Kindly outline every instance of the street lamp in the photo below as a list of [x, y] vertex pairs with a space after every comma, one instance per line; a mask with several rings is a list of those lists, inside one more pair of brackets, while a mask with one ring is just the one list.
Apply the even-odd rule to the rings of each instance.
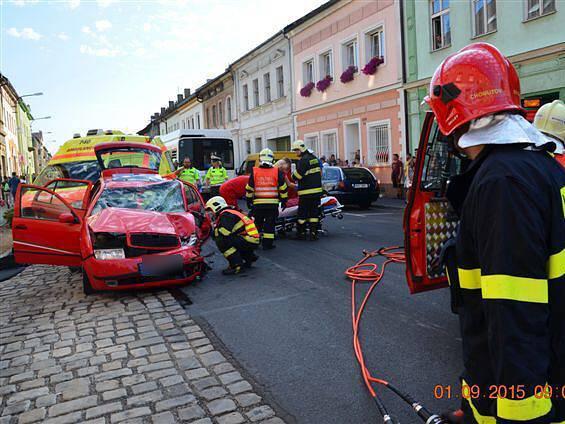
[[43, 92], [38, 92], [36, 93], [28, 94], [20, 96], [18, 97], [21, 99], [25, 97], [38, 96], [42, 96], [43, 94]]
[[35, 118], [31, 119], [31, 121], [35, 121], [40, 120], [49, 119], [53, 118], [50, 116], [47, 116], [43, 117]]

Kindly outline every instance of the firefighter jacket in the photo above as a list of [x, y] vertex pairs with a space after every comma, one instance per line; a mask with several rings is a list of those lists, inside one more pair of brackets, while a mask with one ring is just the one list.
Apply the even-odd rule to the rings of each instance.
[[235, 237], [239, 237], [252, 244], [259, 244], [260, 240], [259, 232], [258, 231], [253, 220], [244, 214], [234, 209], [228, 208], [221, 211], [216, 219], [214, 231], [214, 239], [222, 241], [227, 241], [230, 245], [229, 240]]
[[178, 178], [191, 184], [196, 185], [200, 180], [200, 174], [199, 172], [196, 168], [192, 167], [190, 168], [183, 168], [180, 172], [178, 176]]
[[565, 170], [546, 152], [528, 150], [519, 145], [487, 146], [465, 172], [450, 183], [448, 198], [460, 212], [460, 224], [456, 240], [454, 265], [448, 266], [449, 280], [456, 298], [455, 305], [460, 318], [463, 346], [464, 372], [462, 376], [463, 392], [470, 387], [481, 391], [478, 396], [462, 400], [466, 416], [472, 415], [477, 423], [565, 423]]
[[222, 166], [218, 167], [220, 168], [214, 168], [213, 166], [208, 169], [208, 170], [205, 177], [206, 180], [209, 180], [211, 185], [216, 185], [224, 183], [228, 178], [226, 169]]
[[252, 201], [254, 207], [278, 207], [279, 201], [285, 204], [288, 198], [287, 189], [288, 189], [284, 175], [278, 168], [270, 166], [261, 165], [260, 167], [254, 167], [250, 175], [248, 183], [246, 187], [246, 195], [248, 202]]
[[293, 177], [297, 180], [298, 186], [298, 197], [309, 196], [320, 196], [322, 192], [321, 167], [319, 159], [309, 151], [304, 152], [297, 165], [296, 169], [293, 174]]

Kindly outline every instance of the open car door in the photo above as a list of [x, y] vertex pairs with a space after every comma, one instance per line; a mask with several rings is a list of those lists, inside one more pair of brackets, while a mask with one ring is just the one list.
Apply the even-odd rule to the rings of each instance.
[[450, 151], [448, 140], [439, 130], [432, 113], [428, 111], [422, 130], [416, 158], [414, 177], [409, 194], [409, 199], [404, 215], [404, 228], [406, 263], [406, 275], [409, 288], [412, 294], [447, 286], [447, 279], [444, 267], [440, 259], [442, 248], [447, 241], [456, 235], [458, 219], [446, 198], [445, 194], [450, 176], [460, 172], [461, 160]]
[[184, 181], [178, 180], [183, 183], [187, 210], [193, 214], [197, 228], [197, 235], [200, 241], [203, 242], [208, 239], [211, 233], [211, 220], [206, 211], [204, 202], [202, 197], [194, 185]]
[[12, 227], [14, 246], [15, 262], [23, 264], [49, 264], [54, 265], [81, 266], [80, 243], [80, 235], [81, 227], [92, 185], [90, 181], [70, 180], [53, 180], [46, 186], [20, 185], [17, 193]]

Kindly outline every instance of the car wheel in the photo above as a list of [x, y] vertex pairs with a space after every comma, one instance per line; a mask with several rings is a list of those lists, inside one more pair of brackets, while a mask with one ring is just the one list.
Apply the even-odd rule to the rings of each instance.
[[83, 268], [82, 272], [83, 282], [83, 291], [85, 295], [89, 295], [95, 293], [95, 291], [92, 286], [88, 277], [87, 273], [86, 273]]

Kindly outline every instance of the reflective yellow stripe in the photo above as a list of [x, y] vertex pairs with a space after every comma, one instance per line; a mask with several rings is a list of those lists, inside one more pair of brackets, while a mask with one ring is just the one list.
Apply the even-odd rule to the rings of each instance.
[[486, 299], [503, 299], [537, 303], [548, 303], [548, 281], [543, 279], [538, 279], [519, 277], [507, 275], [490, 275], [481, 277], [482, 298]]
[[221, 227], [219, 228], [218, 229], [219, 233], [225, 236], [229, 236], [231, 233], [230, 231], [225, 228]]
[[298, 224], [302, 224], [306, 223], [306, 220], [302, 219], [298, 219], [297, 222], [298, 220]]
[[232, 247], [228, 249], [222, 254], [226, 257], [226, 258], [230, 256], [235, 253], [237, 252], [236, 248]]
[[320, 163], [318, 159], [314, 158], [316, 159], [311, 159], [309, 162], [309, 164], [313, 165], [318, 164]]
[[257, 198], [253, 200], [253, 204], [278, 204], [280, 200], [271, 198], [259, 199], [258, 200]]
[[481, 269], [466, 269], [458, 268], [458, 275], [459, 279], [460, 287], [464, 289], [481, 289]]
[[259, 244], [260, 240], [261, 239], [253, 237], [247, 236], [243, 236], [244, 240], [245, 240], [250, 243], [255, 244]]
[[245, 188], [248, 192], [249, 191], [253, 192], [254, 190], [254, 188], [247, 184]]
[[253, 198], [253, 193], [247, 192], [246, 195], [247, 198]]
[[[469, 404], [473, 414], [473, 416], [478, 424], [496, 424], [496, 420], [495, 417], [491, 416], [486, 416], [479, 413], [475, 406], [472, 402], [471, 399], [466, 399], [463, 401], [465, 401]], [[466, 381], [462, 379], [462, 386], [466, 386], [470, 387]]]
[[308, 170], [305, 174], [306, 175], [311, 175], [316, 173], [320, 173], [321, 172], [321, 168], [320, 167], [316, 167]]
[[306, 189], [302, 190], [298, 190], [298, 195], [301, 196], [299, 195], [315, 194], [323, 192], [321, 187], [318, 188]]
[[536, 419], [544, 416], [549, 413], [552, 407], [552, 403], [551, 399], [542, 398], [540, 400], [533, 395], [527, 398], [517, 400], [505, 398], [497, 398], [497, 415], [501, 418], [514, 421], [527, 421]]
[[243, 221], [241, 221], [237, 222], [234, 226], [233, 225], [232, 232], [235, 232], [242, 228], [244, 225]]
[[288, 197], [288, 193], [284, 192], [280, 194], [280, 198], [283, 199], [289, 198]]
[[319, 222], [319, 218], [309, 218], [308, 221], [312, 223], [316, 223]]
[[287, 186], [286, 182], [284, 183], [283, 184], [279, 186], [279, 190], [281, 190], [282, 191], [287, 190], [288, 186]]
[[293, 175], [296, 179], [301, 180], [303, 178], [298, 171], [294, 171]]
[[263, 238], [268, 239], [274, 239], [275, 237], [276, 236], [272, 233], [263, 233]]
[[554, 279], [559, 278], [565, 274], [565, 248], [561, 252], [551, 255], [548, 262], [548, 279]]

